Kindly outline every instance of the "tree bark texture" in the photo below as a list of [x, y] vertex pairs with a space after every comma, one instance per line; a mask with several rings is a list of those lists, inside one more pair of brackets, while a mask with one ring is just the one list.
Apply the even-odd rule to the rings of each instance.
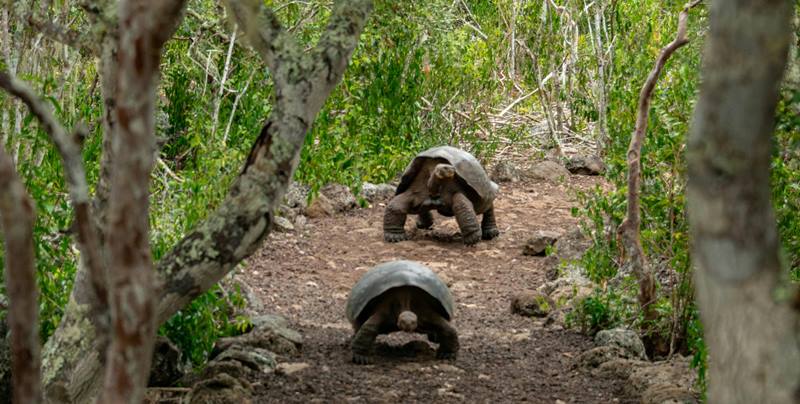
[[142, 401], [149, 373], [156, 327], [155, 277], [149, 239], [149, 198], [150, 176], [153, 165], [155, 100], [162, 46], [170, 38], [180, 21], [185, 0], [124, 0], [119, 3], [120, 40], [117, 56], [117, 101], [115, 110], [117, 130], [112, 142], [113, 156], [107, 232], [108, 236], [111, 324], [111, 342], [107, 354], [105, 385], [102, 401], [114, 403], [138, 403]]
[[627, 210], [626, 217], [620, 225], [618, 231], [628, 256], [631, 267], [639, 282], [639, 304], [642, 310], [646, 328], [656, 321], [658, 316], [652, 304], [656, 299], [656, 288], [654, 275], [647, 266], [640, 238], [640, 204], [639, 195], [641, 187], [641, 151], [646, 132], [650, 105], [650, 100], [659, 76], [666, 62], [677, 49], [688, 43], [686, 36], [688, 14], [689, 10], [699, 4], [700, 0], [685, 5], [679, 16], [677, 32], [675, 39], [662, 49], [640, 92], [638, 103], [637, 116], [634, 133], [631, 139], [627, 154], [628, 176], [627, 199]]
[[40, 343], [38, 331], [38, 288], [35, 277], [33, 235], [34, 213], [33, 203], [27, 193], [14, 168], [14, 163], [0, 144], [0, 214], [6, 247], [5, 254], [6, 268], [5, 273], [6, 291], [9, 301], [8, 322], [11, 332], [11, 345], [13, 396], [14, 403], [41, 403], [40, 350]]
[[[230, 0], [228, 5], [233, 10], [249, 10], [250, 14], [233, 13], [254, 47], [267, 63], [275, 82], [275, 105], [253, 146], [240, 175], [231, 187], [226, 198], [212, 214], [179, 242], [156, 265], [159, 288], [153, 313], [156, 319], [155, 325], [161, 324], [196, 297], [207, 290], [262, 245], [272, 226], [272, 213], [281, 199], [299, 162], [300, 151], [309, 128], [331, 91], [340, 80], [372, 7], [372, 0], [336, 1], [327, 28], [314, 48], [306, 53], [283, 28], [274, 16], [260, 1], [244, 0]], [[48, 399], [60, 402], [89, 402], [97, 394], [99, 374], [104, 365], [99, 354], [103, 339], [102, 331], [89, 315], [92, 302], [83, 294], [73, 292], [59, 328], [45, 346], [45, 380]], [[108, 242], [118, 234], [114, 210], [109, 202]], [[75, 290], [86, 289], [88, 278], [80, 268], [76, 278]], [[115, 105], [123, 101], [121, 88], [114, 94], [104, 92], [104, 98]], [[113, 123], [118, 136], [122, 136], [123, 118], [118, 115]], [[112, 151], [111, 161], [116, 161], [120, 156]]]
[[797, 403], [800, 399], [800, 307], [796, 288], [787, 283], [786, 272], [780, 265], [778, 233], [770, 199], [771, 137], [780, 81], [785, 66], [790, 36], [791, 2], [778, 0], [747, 0], [725, 1], [716, 0], [712, 3], [709, 34], [704, 53], [703, 80], [688, 143], [688, 208], [692, 234], [697, 297], [709, 352], [709, 403]]

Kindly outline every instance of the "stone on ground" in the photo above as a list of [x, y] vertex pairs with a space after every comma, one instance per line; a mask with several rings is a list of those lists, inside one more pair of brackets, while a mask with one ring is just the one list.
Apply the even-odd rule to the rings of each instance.
[[547, 160], [535, 164], [526, 175], [534, 179], [541, 179], [553, 182], [560, 182], [566, 179], [570, 176], [570, 172], [563, 166], [555, 161]]
[[378, 202], [387, 201], [392, 198], [395, 194], [396, 187], [390, 184], [382, 183], [384, 184], [374, 184], [367, 182], [363, 182], [360, 195], [370, 203], [374, 203]]
[[578, 155], [570, 157], [567, 161], [566, 167], [571, 173], [579, 175], [600, 175], [604, 173], [606, 168], [604, 163], [600, 157], [595, 155]]
[[556, 232], [544, 230], [538, 230], [527, 240], [523, 250], [523, 254], [531, 256], [544, 255], [547, 247], [552, 246], [560, 236], [560, 234]]
[[495, 163], [491, 170], [491, 179], [496, 182], [516, 182], [520, 180], [520, 171], [518, 167], [511, 162], [507, 160], [500, 160]]
[[290, 232], [294, 230], [294, 226], [290, 220], [284, 217], [280, 216], [275, 216], [273, 220], [274, 227], [275, 231], [280, 232]]
[[647, 359], [643, 342], [636, 331], [620, 328], [613, 328], [615, 329], [603, 330], [595, 334], [595, 344], [599, 346], [617, 346], [623, 348], [631, 355], [636, 358], [643, 359]]
[[530, 317], [545, 317], [554, 309], [554, 303], [549, 296], [540, 292], [532, 291], [524, 291], [517, 294], [512, 298], [511, 307], [511, 312], [514, 314]]
[[359, 206], [355, 197], [347, 186], [340, 184], [329, 184], [320, 189], [320, 194], [326, 196], [331, 203], [332, 208], [336, 212], [343, 212], [351, 210]]
[[310, 218], [317, 218], [328, 217], [332, 216], [335, 212], [332, 202], [325, 195], [320, 193], [317, 196], [306, 209], [306, 216]]

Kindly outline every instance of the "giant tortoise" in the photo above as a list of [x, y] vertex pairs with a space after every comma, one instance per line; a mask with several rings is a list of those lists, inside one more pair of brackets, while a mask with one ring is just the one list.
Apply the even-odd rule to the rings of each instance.
[[455, 359], [459, 346], [457, 332], [449, 323], [454, 313], [453, 299], [445, 283], [429, 268], [419, 263], [411, 261], [399, 260], [380, 264], [365, 273], [352, 289], [346, 305], [346, 314], [355, 332], [351, 345], [353, 362], [360, 364], [369, 364], [375, 338], [380, 334], [386, 334], [397, 331], [425, 333], [430, 341], [439, 344], [436, 356], [441, 359]]
[[[433, 225], [432, 209], [445, 216], [455, 216], [461, 232], [463, 242], [468, 245], [476, 244], [481, 238], [487, 240], [496, 237], [499, 233], [496, 225], [493, 204], [499, 188], [489, 177], [476, 158], [466, 151], [450, 146], [438, 146], [418, 154], [406, 168], [394, 197], [387, 205], [384, 215], [384, 239], [388, 242], [396, 242], [408, 239], [404, 227], [407, 214], [418, 214], [417, 227], [422, 229], [429, 228]], [[481, 224], [478, 223], [477, 214], [483, 214]]]

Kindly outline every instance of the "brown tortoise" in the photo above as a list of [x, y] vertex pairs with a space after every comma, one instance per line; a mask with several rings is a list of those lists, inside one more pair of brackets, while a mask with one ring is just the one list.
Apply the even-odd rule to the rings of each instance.
[[[496, 225], [493, 207], [493, 203], [499, 188], [488, 176], [478, 161], [469, 152], [449, 146], [439, 146], [427, 150], [417, 155], [406, 169], [394, 197], [387, 205], [384, 216], [384, 239], [388, 242], [396, 242], [409, 239], [404, 228], [407, 214], [418, 214], [417, 227], [422, 229], [429, 228], [433, 225], [432, 209], [445, 216], [455, 216], [461, 232], [463, 242], [468, 245], [476, 244], [482, 237], [485, 241], [495, 237], [500, 233]], [[482, 222], [478, 223], [477, 214], [482, 214]]]
[[429, 268], [417, 262], [400, 260], [383, 263], [366, 272], [352, 289], [346, 307], [346, 314], [355, 331], [351, 345], [353, 362], [360, 364], [369, 363], [376, 337], [380, 334], [386, 334], [396, 331], [425, 333], [431, 342], [439, 343], [436, 358], [445, 359], [455, 359], [459, 346], [457, 331], [448, 323], [454, 313], [453, 299], [445, 283]]

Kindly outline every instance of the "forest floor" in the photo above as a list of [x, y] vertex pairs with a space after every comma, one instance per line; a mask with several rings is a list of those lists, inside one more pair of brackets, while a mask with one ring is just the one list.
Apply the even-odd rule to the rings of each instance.
[[[500, 237], [465, 248], [454, 219], [438, 217], [432, 230], [416, 230], [410, 215], [406, 225], [407, 232], [414, 228], [412, 240], [391, 244], [382, 241], [383, 204], [318, 219], [310, 219], [304, 229], [288, 233], [272, 233], [264, 248], [251, 257], [239, 278], [248, 284], [271, 312], [282, 315], [304, 336], [302, 351], [294, 357], [281, 357], [279, 361], [308, 364], [306, 369], [289, 375], [276, 373], [265, 375], [256, 385], [255, 402], [439, 402], [629, 403], [639, 401], [623, 393], [623, 380], [597, 378], [574, 368], [575, 357], [593, 346], [591, 338], [560, 326], [542, 326], [542, 321], [510, 314], [510, 304], [513, 294], [543, 285], [548, 263], [547, 258], [521, 255], [524, 243], [535, 230], [569, 231], [577, 226], [577, 221], [569, 212], [577, 204], [575, 193], [602, 183], [599, 177], [572, 175], [560, 183], [530, 180], [501, 184], [501, 191], [495, 202]], [[395, 258], [420, 261], [438, 273], [449, 285], [457, 306], [453, 324], [458, 330], [462, 349], [455, 361], [435, 360], [434, 351], [423, 335], [394, 335], [379, 338], [378, 355], [374, 365], [353, 365], [348, 344], [353, 332], [343, 313], [350, 288], [372, 266]]]

